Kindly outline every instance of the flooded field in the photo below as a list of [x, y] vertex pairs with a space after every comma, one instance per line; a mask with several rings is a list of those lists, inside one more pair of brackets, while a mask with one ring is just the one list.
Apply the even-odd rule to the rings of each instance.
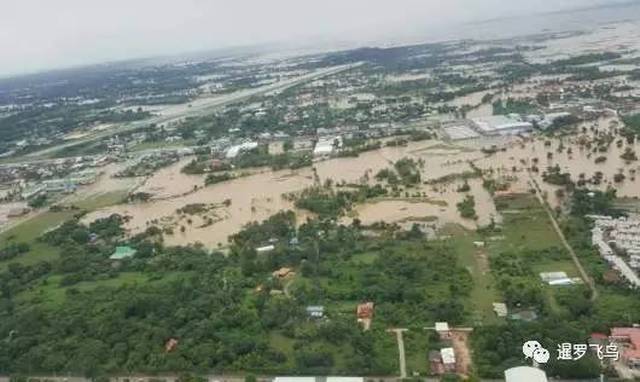
[[[558, 206], [562, 201], [562, 195], [555, 192], [560, 187], [543, 182], [543, 174], [549, 166], [559, 166], [561, 172], [570, 173], [573, 181], [592, 178], [601, 172], [601, 183], [590, 187], [604, 189], [615, 186], [619, 196], [632, 198], [640, 195], [635, 173], [640, 168], [636, 162], [627, 162], [619, 157], [629, 145], [636, 151], [639, 147], [620, 142], [620, 137], [612, 138], [606, 152], [594, 152], [595, 146], [588, 148], [585, 143], [594, 141], [596, 134], [615, 134], [618, 120], [614, 117], [587, 123], [579, 129], [579, 133], [552, 139], [540, 137], [522, 139], [513, 137], [484, 138], [454, 145], [439, 141], [432, 141], [412, 143], [405, 147], [388, 147], [364, 153], [355, 158], [338, 158], [315, 163], [314, 167], [297, 170], [272, 171], [268, 169], [254, 169], [236, 179], [203, 188], [204, 176], [185, 175], [179, 171], [190, 158], [159, 171], [136, 190], [153, 194], [152, 202], [120, 205], [96, 211], [84, 219], [91, 220], [116, 213], [132, 217], [126, 226], [131, 233], [140, 233], [153, 224], [165, 228], [167, 244], [182, 245], [199, 242], [208, 247], [225, 246], [229, 237], [250, 222], [263, 220], [281, 210], [296, 210], [293, 203], [282, 198], [284, 194], [296, 192], [330, 179], [336, 184], [373, 184], [375, 173], [406, 157], [424, 161], [424, 167], [420, 170], [423, 184], [402, 193], [402, 197], [375, 199], [355, 207], [342, 221], [347, 224], [357, 218], [365, 225], [383, 221], [409, 227], [414, 223], [436, 228], [447, 223], [455, 223], [471, 229], [501, 220], [490, 193], [485, 189], [481, 177], [467, 176], [475, 170], [473, 166], [485, 173], [485, 177], [506, 181], [507, 189], [500, 192], [530, 192], [533, 180], [545, 191], [551, 206]], [[477, 220], [461, 218], [456, 206], [467, 194], [472, 195], [476, 203]], [[185, 214], [182, 208], [200, 204], [204, 210], [196, 214]], [[483, 153], [480, 149], [495, 144], [506, 147], [493, 154]], [[463, 173], [468, 178], [469, 192], [459, 192], [460, 186], [464, 184]], [[304, 222], [309, 213], [297, 210], [299, 222]], [[625, 181], [614, 182], [614, 175], [624, 173], [626, 177]], [[595, 164], [598, 156], [606, 156], [608, 160]], [[538, 167], [538, 171], [528, 171], [532, 167]]]
[[[543, 181], [542, 174], [548, 167], [559, 165], [561, 172], [570, 174], [574, 183], [580, 179], [591, 179], [599, 173], [603, 174], [601, 184], [590, 184], [589, 188], [604, 190], [610, 187], [616, 188], [618, 196], [631, 198], [640, 196], [640, 187], [635, 176], [640, 167], [637, 161], [626, 162], [621, 156], [627, 147], [638, 152], [640, 146], [637, 141], [634, 146], [622, 141], [622, 146], [618, 147], [617, 142], [622, 139], [617, 136], [606, 151], [594, 152], [595, 145], [590, 149], [578, 142], [587, 142], [594, 137], [590, 129], [595, 128], [602, 132], [611, 132], [615, 130], [617, 118], [604, 118], [592, 123], [587, 123], [582, 126], [588, 130], [586, 134], [571, 135], [562, 139], [549, 140], [542, 138], [535, 138], [522, 143], [513, 144], [505, 151], [501, 151], [492, 156], [476, 161], [476, 165], [485, 170], [492, 170], [499, 175], [518, 177], [513, 186], [513, 191], [525, 191], [531, 188], [529, 181], [534, 178], [541, 188], [547, 192], [549, 201], [552, 206], [557, 206], [562, 201], [556, 195], [556, 191], [560, 187], [549, 184]], [[614, 182], [614, 176], [619, 173], [624, 174], [626, 178], [620, 182]], [[529, 174], [526, 169], [534, 165], [541, 171]], [[606, 161], [595, 163], [598, 157], [606, 157]]]
[[[148, 203], [120, 205], [99, 210], [87, 216], [85, 220], [89, 221], [116, 213], [132, 217], [127, 226], [131, 233], [138, 233], [153, 225], [158, 225], [173, 233], [164, 236], [168, 244], [183, 245], [199, 242], [209, 247], [225, 245], [229, 236], [251, 221], [261, 221], [281, 210], [295, 209], [292, 203], [282, 198], [283, 194], [300, 191], [316, 184], [313, 168], [309, 168], [293, 171], [287, 170], [274, 172], [265, 170], [229, 181], [204, 188], [193, 189], [204, 184], [204, 177], [187, 175], [180, 173], [184, 161], [159, 171], [137, 190], [154, 193], [154, 200]], [[423, 158], [426, 163], [422, 176], [425, 181], [435, 180], [448, 175], [466, 172], [472, 170], [466, 160], [481, 158], [481, 153], [462, 148], [445, 145], [440, 142], [433, 141], [410, 144], [406, 147], [385, 148], [365, 153], [356, 158], [340, 158], [316, 163], [314, 167], [319, 181], [331, 179], [338, 183], [359, 183], [372, 182], [373, 176], [381, 169], [389, 167], [396, 161], [404, 157]], [[490, 198], [478, 183], [472, 185], [472, 192], [478, 201], [478, 221], [462, 219], [456, 212], [456, 205], [465, 195], [455, 192], [456, 184], [447, 185], [423, 185], [411, 192], [419, 191], [425, 195], [421, 200], [410, 200], [412, 209], [405, 209], [406, 204], [376, 201], [355, 211], [357, 215], [362, 214], [364, 219], [373, 221], [382, 215], [369, 215], [372, 208], [387, 214], [386, 222], [407, 221], [425, 216], [437, 215], [442, 223], [454, 222], [470, 227], [489, 222], [496, 210]], [[206, 204], [206, 212], [196, 215], [187, 215], [178, 211], [187, 205]], [[305, 211], [296, 211], [302, 223], [308, 215]], [[418, 216], [410, 216], [409, 211], [416, 212]], [[442, 213], [441, 208], [446, 208], [446, 213]]]
[[[430, 227], [435, 230], [448, 223], [456, 223], [468, 229], [474, 229], [480, 226], [488, 225], [492, 220], [499, 224], [501, 218], [496, 210], [491, 195], [483, 188], [481, 179], [470, 179], [468, 183], [472, 189], [467, 193], [461, 193], [457, 191], [462, 181], [453, 182], [433, 188], [423, 188], [431, 196], [427, 199], [383, 199], [377, 200], [357, 206], [351, 217], [343, 219], [343, 223], [350, 223], [357, 217], [365, 226], [380, 222], [391, 223], [396, 223], [405, 229], [410, 229], [413, 224]], [[468, 194], [473, 195], [476, 203], [477, 220], [461, 218], [456, 205]]]

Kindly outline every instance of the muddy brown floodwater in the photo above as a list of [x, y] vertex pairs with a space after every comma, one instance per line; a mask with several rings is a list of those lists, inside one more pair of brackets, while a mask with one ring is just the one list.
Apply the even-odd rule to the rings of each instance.
[[[165, 241], [171, 245], [184, 245], [199, 242], [210, 248], [226, 245], [229, 235], [236, 233], [249, 222], [263, 220], [281, 210], [295, 210], [299, 221], [304, 222], [309, 214], [304, 211], [296, 210], [292, 203], [282, 198], [283, 194], [300, 191], [315, 184], [313, 169], [274, 171], [260, 169], [257, 173], [203, 188], [204, 177], [181, 174], [180, 170], [188, 159], [159, 171], [137, 190], [154, 193], [155, 199], [148, 203], [119, 205], [95, 211], [85, 217], [85, 221], [90, 221], [116, 213], [132, 217], [126, 227], [131, 234], [142, 232], [152, 224], [172, 229], [173, 233], [165, 235]], [[381, 169], [389, 167], [396, 161], [404, 157], [424, 158], [423, 181], [472, 170], [466, 160], [482, 158], [483, 154], [466, 148], [459, 148], [436, 141], [412, 143], [406, 147], [385, 148], [365, 153], [356, 158], [340, 158], [319, 162], [314, 165], [320, 182], [329, 179], [339, 182], [353, 183], [372, 182], [374, 175]], [[457, 184], [453, 183], [435, 186], [425, 185], [411, 191], [425, 193], [422, 198], [410, 200], [378, 200], [357, 207], [354, 212], [365, 221], [407, 222], [413, 220], [421, 221], [426, 217], [437, 217], [437, 223], [458, 223], [470, 228], [489, 222], [491, 218], [497, 216], [491, 197], [481, 186], [480, 182], [471, 182], [472, 193], [476, 198], [479, 221], [462, 219], [457, 213], [456, 204], [464, 198], [464, 194], [456, 192]], [[190, 204], [204, 204], [210, 207], [206, 213], [196, 216], [187, 216], [177, 211]], [[194, 191], [194, 186], [202, 187]]]
[[[341, 221], [348, 224], [356, 217], [365, 225], [381, 221], [409, 226], [415, 222], [437, 228], [448, 223], [459, 224], [470, 229], [501, 220], [491, 196], [484, 188], [480, 178], [469, 179], [470, 192], [465, 193], [457, 192], [463, 180], [455, 176], [472, 170], [471, 162], [484, 171], [492, 171], [494, 177], [508, 179], [510, 184], [509, 192], [529, 192], [531, 179], [527, 170], [532, 164], [533, 158], [538, 158], [539, 173], [532, 173], [533, 177], [547, 193], [552, 207], [560, 203], [555, 191], [558, 187], [542, 182], [542, 172], [549, 166], [559, 165], [563, 172], [569, 172], [575, 182], [582, 173], [588, 180], [598, 171], [603, 173], [603, 183], [596, 188], [616, 187], [620, 196], [637, 197], [640, 189], [632, 173], [638, 166], [637, 162], [627, 163], [619, 157], [627, 145], [619, 148], [614, 142], [607, 153], [591, 153], [577, 143], [581, 133], [562, 138], [564, 151], [558, 152], [561, 139], [554, 138], [549, 146], [545, 146], [546, 138], [512, 139], [495, 139], [498, 143], [511, 142], [505, 150], [489, 155], [480, 152], [492, 140], [478, 140], [456, 145], [440, 141], [414, 142], [405, 147], [388, 147], [364, 153], [356, 158], [338, 158], [315, 163], [314, 167], [320, 182], [331, 179], [336, 183], [373, 183], [374, 175], [381, 169], [389, 167], [396, 161], [405, 157], [423, 160], [422, 179], [426, 183], [409, 190], [409, 197], [379, 198], [357, 206]], [[99, 210], [84, 218], [89, 221], [116, 213], [132, 217], [125, 227], [133, 234], [141, 232], [153, 224], [171, 229], [174, 233], [165, 235], [165, 241], [171, 245], [185, 245], [199, 242], [210, 248], [225, 246], [229, 236], [239, 231], [249, 222], [261, 221], [282, 210], [295, 210], [300, 224], [311, 214], [296, 209], [292, 203], [282, 198], [283, 194], [300, 191], [315, 184], [313, 168], [277, 171], [254, 169], [251, 174], [226, 182], [203, 188], [204, 177], [181, 174], [180, 170], [189, 158], [179, 163], [157, 172], [139, 189], [153, 193], [156, 197], [149, 203], [119, 205]], [[455, 206], [468, 194], [474, 196], [478, 220], [462, 219]], [[617, 118], [604, 118], [585, 125], [589, 130], [593, 127], [601, 131], [615, 131]], [[202, 204], [207, 206], [207, 211], [197, 215], [184, 215], [177, 211], [190, 204]], [[613, 182], [613, 176], [622, 171], [628, 178], [620, 183]], [[601, 155], [607, 156], [607, 162], [595, 165], [595, 158]], [[444, 176], [450, 176], [450, 181], [441, 181]], [[552, 158], [547, 159], [548, 152], [552, 152]], [[594, 135], [590, 131], [585, 136]]]

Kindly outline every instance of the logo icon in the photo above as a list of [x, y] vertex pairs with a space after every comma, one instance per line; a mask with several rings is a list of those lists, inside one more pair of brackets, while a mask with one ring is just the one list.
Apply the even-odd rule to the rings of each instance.
[[542, 345], [537, 341], [531, 340], [524, 343], [522, 349], [523, 354], [524, 354], [526, 359], [533, 359], [536, 363], [541, 364], [546, 364], [550, 358], [550, 354], [548, 350], [542, 347]]

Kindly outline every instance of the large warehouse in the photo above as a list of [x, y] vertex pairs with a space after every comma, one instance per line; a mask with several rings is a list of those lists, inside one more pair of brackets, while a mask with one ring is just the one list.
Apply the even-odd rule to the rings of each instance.
[[516, 115], [498, 115], [494, 116], [490, 116], [472, 119], [472, 121], [479, 132], [485, 135], [514, 135], [529, 132], [533, 130], [533, 125], [529, 122], [523, 121], [521, 117]]

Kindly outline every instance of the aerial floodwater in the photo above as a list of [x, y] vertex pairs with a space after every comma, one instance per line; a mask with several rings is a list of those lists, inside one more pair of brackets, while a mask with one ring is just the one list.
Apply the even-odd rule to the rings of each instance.
[[[415, 382], [640, 380], [640, 4], [565, 0], [557, 4], [507, 4], [496, 1], [406, 2], [403, 16], [379, 2], [340, 4], [341, 13], [327, 15], [337, 1], [309, 2], [302, 8], [286, 1], [250, 6], [260, 17], [232, 12], [236, 5], [224, 0], [213, 10], [207, 2], [163, 2], [148, 8], [115, 0], [104, 4], [69, 7], [69, 1], [21, 14], [18, 1], [0, 12], [0, 48], [5, 34], [23, 38], [28, 49], [13, 49], [4, 67], [16, 59], [32, 68], [36, 56], [74, 58], [88, 36], [94, 49], [107, 54], [115, 42], [120, 51], [171, 48], [179, 38], [184, 51], [225, 39], [225, 46], [256, 39], [256, 46], [120, 61], [0, 79], [0, 382]], [[302, 39], [315, 30], [325, 37], [297, 43], [262, 44], [263, 39], [282, 36], [281, 28]], [[5, 11], [25, 26], [49, 26], [35, 38], [6, 17]], [[377, 35], [398, 28], [381, 42], [365, 28], [365, 20], [376, 20]], [[72, 46], [53, 43], [71, 32], [75, 33]], [[168, 13], [181, 24], [179, 31], [165, 24]], [[436, 15], [449, 21], [448, 28], [437, 28]], [[345, 38], [323, 34], [329, 26]], [[413, 26], [407, 15], [421, 20]]]

